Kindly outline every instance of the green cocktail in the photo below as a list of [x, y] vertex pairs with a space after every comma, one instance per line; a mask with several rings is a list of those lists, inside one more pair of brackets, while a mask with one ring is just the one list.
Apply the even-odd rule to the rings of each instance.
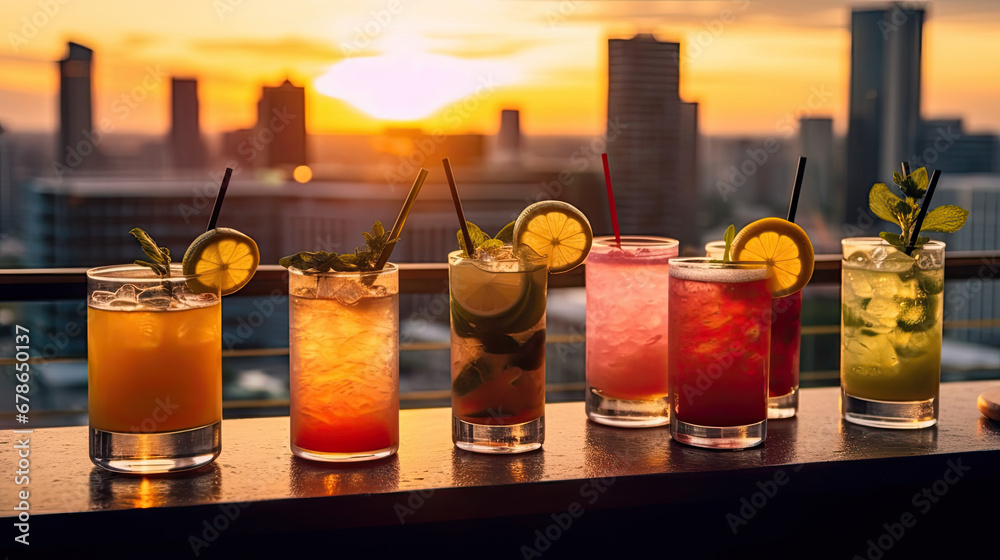
[[846, 421], [878, 427], [919, 428], [932, 425], [937, 422], [942, 340], [942, 318], [944, 275], [944, 243], [931, 241], [908, 256], [880, 238], [851, 238], [843, 240], [841, 350], [842, 408]]

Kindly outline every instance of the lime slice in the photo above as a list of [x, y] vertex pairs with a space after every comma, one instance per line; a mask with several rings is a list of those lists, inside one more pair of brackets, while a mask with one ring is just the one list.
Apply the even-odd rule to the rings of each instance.
[[187, 276], [193, 276], [187, 282], [190, 289], [197, 293], [218, 293], [228, 295], [236, 292], [250, 281], [258, 266], [260, 257], [257, 245], [249, 236], [230, 228], [216, 228], [206, 232], [194, 240], [187, 250], [183, 258], [183, 273]]
[[474, 323], [478, 319], [489, 319], [504, 316], [522, 305], [528, 289], [529, 279], [526, 275], [517, 273], [490, 272], [481, 269], [471, 262], [459, 262], [452, 270], [452, 297]]
[[548, 200], [535, 203], [524, 209], [515, 222], [513, 230], [513, 243], [515, 248], [522, 245], [529, 247], [540, 255], [548, 255], [549, 272], [560, 273], [570, 271], [584, 262], [590, 250], [593, 239], [593, 232], [588, 220], [582, 212], [573, 206], [564, 202]]
[[780, 218], [770, 217], [753, 222], [742, 229], [734, 238], [730, 252], [734, 261], [765, 262], [769, 270], [772, 297], [783, 297], [800, 291], [811, 279], [814, 267], [814, 251], [808, 235], [798, 225]]

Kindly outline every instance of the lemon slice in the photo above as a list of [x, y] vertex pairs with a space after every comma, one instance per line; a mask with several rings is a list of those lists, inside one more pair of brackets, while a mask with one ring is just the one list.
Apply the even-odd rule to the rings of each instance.
[[773, 297], [783, 297], [800, 291], [810, 281], [814, 268], [814, 250], [808, 235], [798, 225], [780, 218], [770, 217], [753, 222], [742, 229], [734, 238], [731, 249], [731, 256], [734, 261], [765, 262], [769, 267], [770, 285]]
[[540, 255], [547, 255], [549, 271], [553, 273], [560, 273], [569, 271], [583, 263], [591, 249], [593, 238], [593, 232], [588, 220], [580, 210], [565, 202], [548, 200], [535, 203], [524, 209], [515, 222], [513, 233], [514, 246], [524, 245], [529, 247]]
[[186, 284], [196, 293], [219, 293], [226, 296], [237, 291], [249, 282], [258, 267], [260, 257], [257, 245], [250, 237], [234, 229], [228, 228], [216, 228], [206, 232], [194, 240], [187, 250], [183, 258], [183, 273], [187, 276], [192, 276]]
[[492, 273], [481, 269], [471, 263], [464, 262], [456, 265], [453, 270], [451, 280], [453, 282], [452, 295], [458, 305], [474, 319], [479, 318], [488, 319], [503, 316], [517, 308], [524, 302], [529, 282], [528, 275], [517, 273]]

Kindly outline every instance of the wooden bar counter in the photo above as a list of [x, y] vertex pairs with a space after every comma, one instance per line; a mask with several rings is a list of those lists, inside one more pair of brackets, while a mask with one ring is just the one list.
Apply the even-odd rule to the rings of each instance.
[[[160, 557], [283, 558], [304, 554], [327, 558], [382, 558], [391, 554], [419, 558], [672, 557], [681, 552], [697, 558], [727, 557], [846, 558], [924, 558], [941, 552], [955, 558], [980, 551], [995, 559], [1000, 546], [995, 534], [1000, 511], [1000, 426], [978, 414], [976, 395], [999, 382], [944, 383], [939, 425], [925, 430], [881, 430], [841, 422], [836, 388], [803, 389], [798, 418], [769, 422], [766, 443], [746, 451], [715, 451], [692, 448], [671, 441], [667, 427], [626, 431], [587, 422], [582, 402], [547, 405], [546, 440], [542, 451], [510, 456], [486, 456], [455, 450], [450, 439], [450, 409], [403, 410], [399, 455], [376, 462], [339, 465], [302, 461], [289, 453], [287, 417], [223, 421], [223, 453], [213, 464], [185, 474], [146, 476], [123, 475], [102, 471], [88, 461], [86, 427], [36, 429], [29, 434], [0, 431], [4, 524], [8, 535], [0, 551], [12, 558]], [[18, 491], [29, 491], [29, 546], [16, 542]], [[29, 484], [16, 484], [19, 439], [28, 437]]]

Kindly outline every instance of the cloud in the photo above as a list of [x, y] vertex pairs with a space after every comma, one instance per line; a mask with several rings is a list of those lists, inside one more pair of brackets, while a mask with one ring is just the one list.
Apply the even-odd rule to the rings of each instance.
[[190, 45], [197, 53], [209, 56], [258, 59], [279, 59], [289, 61], [331, 63], [346, 58], [344, 52], [336, 46], [321, 41], [287, 37], [270, 40], [256, 38], [234, 39], [208, 39], [193, 41]]
[[486, 36], [476, 33], [462, 33], [451, 32], [447, 33], [433, 33], [423, 34], [426, 39], [443, 44], [430, 49], [431, 53], [464, 58], [501, 58], [510, 57], [530, 50], [546, 43], [541, 38], [518, 35], [494, 35]]

